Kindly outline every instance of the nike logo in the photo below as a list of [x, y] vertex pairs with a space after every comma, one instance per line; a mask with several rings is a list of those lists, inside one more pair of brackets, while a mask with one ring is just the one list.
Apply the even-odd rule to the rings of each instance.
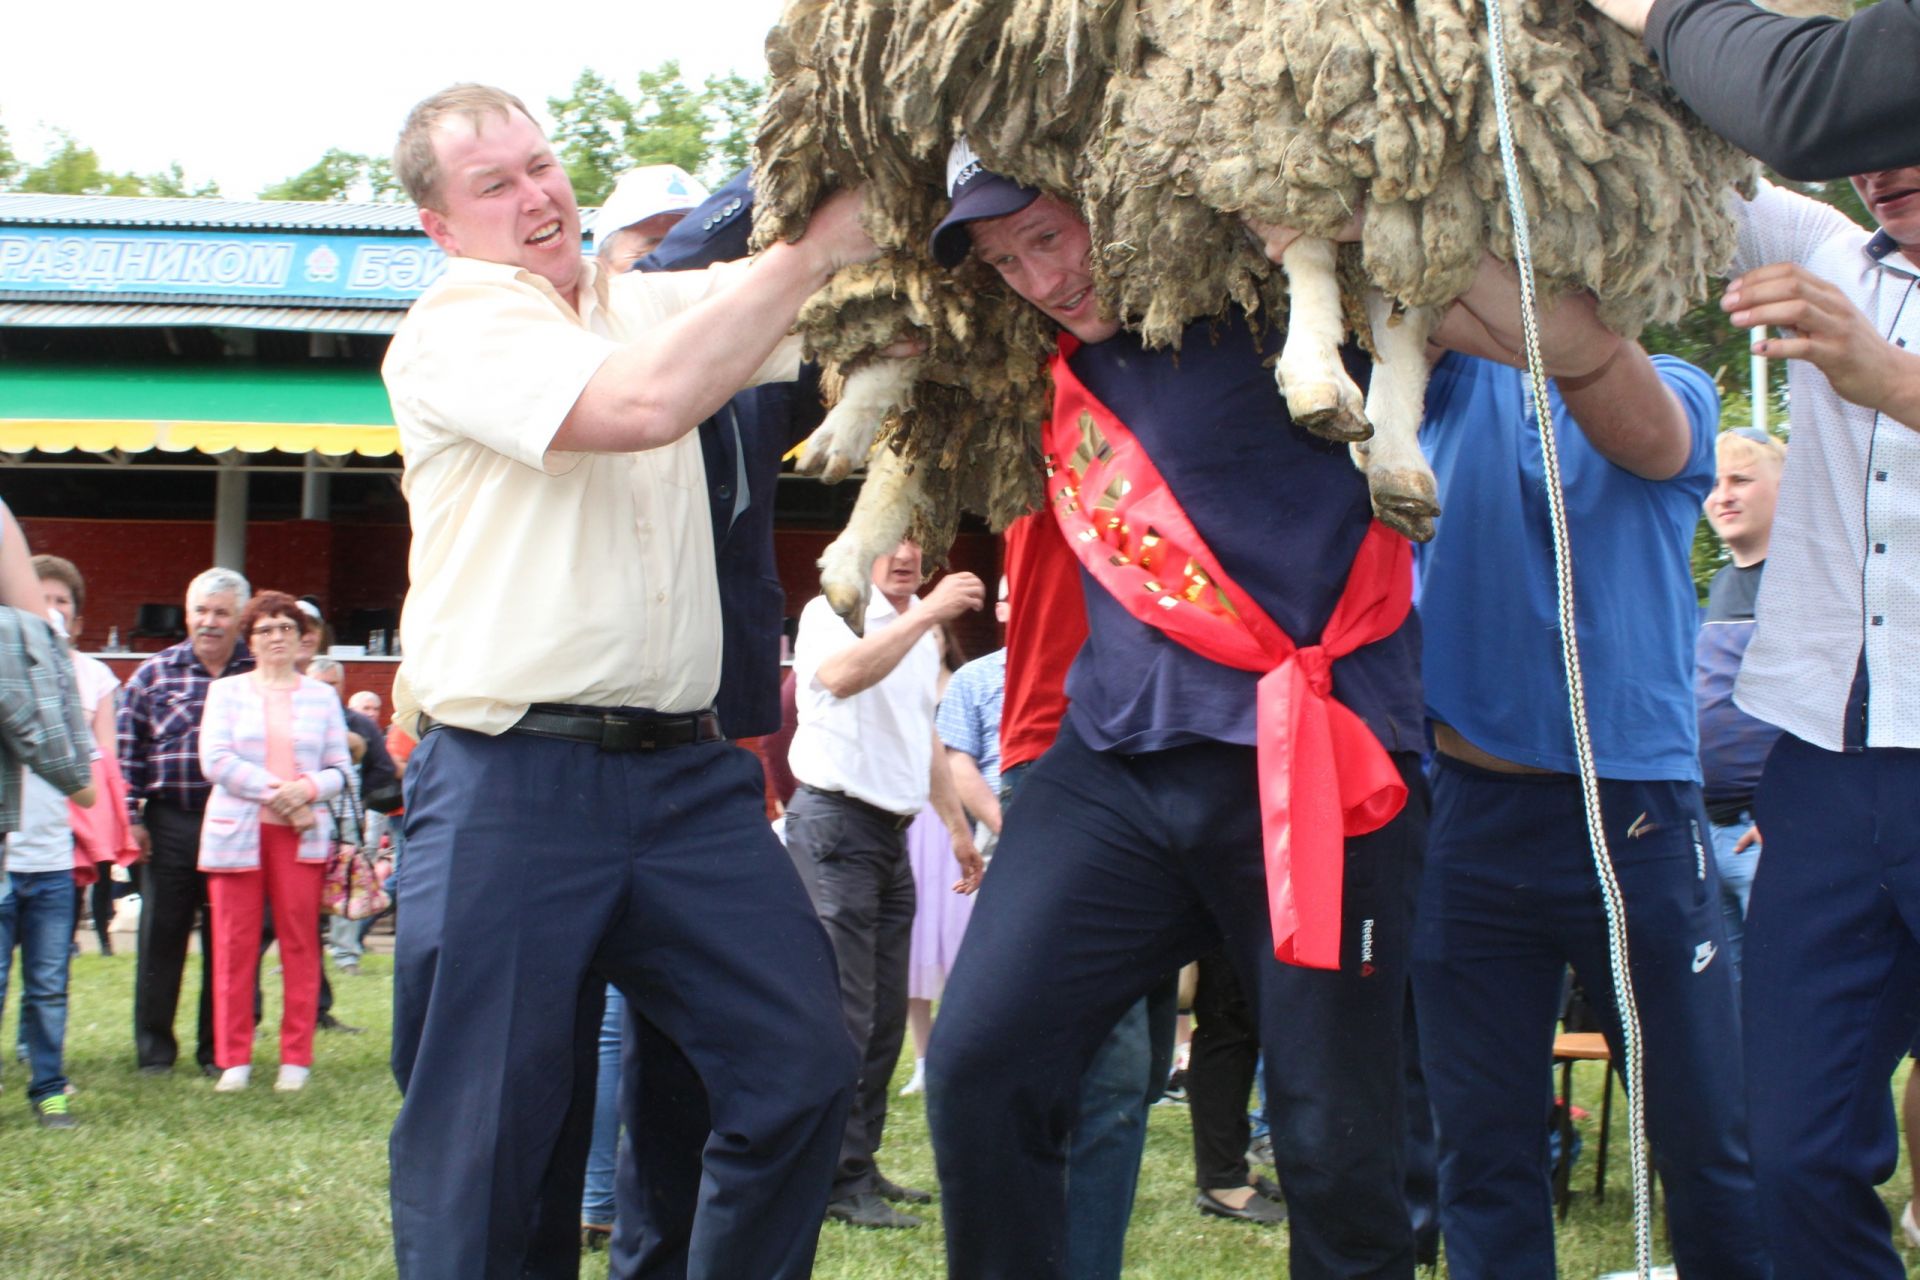
[[1648, 821], [1649, 815], [1645, 812], [1641, 812], [1630, 824], [1626, 831], [1627, 839], [1637, 839], [1658, 829], [1660, 824]]
[[1692, 971], [1697, 974], [1705, 970], [1717, 953], [1717, 949], [1711, 941], [1705, 941], [1696, 947], [1692, 964]]

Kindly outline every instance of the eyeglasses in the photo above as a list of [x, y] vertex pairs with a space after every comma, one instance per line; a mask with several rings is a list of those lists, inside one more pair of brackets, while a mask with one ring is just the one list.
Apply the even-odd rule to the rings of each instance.
[[296, 624], [282, 622], [257, 626], [249, 634], [254, 637], [266, 637], [295, 634], [300, 630]]

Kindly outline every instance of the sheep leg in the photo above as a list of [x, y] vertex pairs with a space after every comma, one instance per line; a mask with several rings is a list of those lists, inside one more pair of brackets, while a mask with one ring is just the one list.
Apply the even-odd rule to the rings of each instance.
[[820, 425], [803, 444], [795, 465], [801, 473], [817, 473], [827, 483], [836, 483], [867, 462], [879, 430], [889, 411], [909, 406], [921, 363], [919, 358], [876, 359], [847, 375], [840, 397]]
[[922, 475], [890, 449], [883, 449], [873, 458], [845, 530], [826, 548], [819, 560], [822, 589], [834, 611], [844, 617], [856, 635], [863, 635], [874, 560], [892, 551], [908, 533], [915, 508], [922, 499]]
[[1393, 303], [1379, 290], [1368, 290], [1367, 311], [1377, 357], [1366, 400], [1366, 416], [1375, 428], [1371, 440], [1350, 445], [1356, 466], [1366, 474], [1375, 513], [1380, 520], [1414, 541], [1429, 541], [1434, 535], [1434, 519], [1440, 514], [1435, 479], [1418, 441], [1429, 369], [1425, 346], [1441, 312], [1435, 307], [1411, 307], [1396, 315]]
[[1365, 416], [1362, 395], [1345, 370], [1339, 353], [1345, 330], [1335, 266], [1335, 246], [1332, 241], [1302, 236], [1284, 249], [1280, 261], [1288, 283], [1288, 329], [1277, 367], [1276, 379], [1293, 421], [1318, 435], [1340, 441], [1365, 440], [1374, 430]]

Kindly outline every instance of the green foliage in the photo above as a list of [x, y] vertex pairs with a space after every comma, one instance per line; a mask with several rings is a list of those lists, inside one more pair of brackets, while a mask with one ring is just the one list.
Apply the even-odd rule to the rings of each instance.
[[30, 193], [127, 196], [144, 194], [146, 187], [145, 181], [133, 173], [116, 173], [105, 169], [95, 151], [76, 142], [71, 135], [58, 131], [59, 144], [41, 163], [27, 167], [17, 184], [16, 190]]
[[263, 189], [259, 194], [261, 200], [345, 201], [368, 192], [376, 199], [392, 199], [396, 189], [387, 160], [329, 147], [318, 161], [304, 171]]
[[0, 190], [8, 189], [19, 169], [18, 161], [11, 147], [4, 124], [0, 124]]
[[747, 163], [765, 88], [738, 75], [710, 76], [697, 91], [686, 83], [678, 61], [668, 60], [655, 70], [640, 72], [631, 96], [591, 69], [581, 71], [568, 96], [547, 101], [557, 125], [552, 136], [582, 206], [602, 205], [622, 172], [645, 164], [676, 164], [712, 183], [723, 179]]
[[216, 197], [221, 194], [217, 183], [211, 180], [195, 185], [188, 182], [181, 164], [176, 161], [171, 164], [167, 170], [146, 177], [146, 194], [162, 197]]

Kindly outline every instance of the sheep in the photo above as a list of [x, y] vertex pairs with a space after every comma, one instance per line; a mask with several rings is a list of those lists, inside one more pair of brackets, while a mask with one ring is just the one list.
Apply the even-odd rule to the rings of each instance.
[[[809, 351], [835, 372], [840, 404], [807, 447], [806, 464], [839, 474], [879, 441], [911, 475], [889, 481], [896, 508], [860, 503], [829, 573], [844, 576], [904, 522], [936, 558], [948, 544], [962, 505], [1001, 525], [1035, 505], [1037, 436], [1047, 408], [1050, 331], [977, 263], [942, 273], [923, 250], [943, 207], [942, 166], [952, 138], [964, 133], [988, 168], [1077, 204], [1094, 234], [1093, 270], [1103, 304], [1154, 345], [1175, 344], [1189, 322], [1239, 305], [1258, 323], [1287, 325], [1275, 376], [1296, 421], [1352, 445], [1381, 519], [1413, 538], [1430, 537], [1438, 506], [1417, 438], [1426, 375], [1425, 336], [1489, 254], [1508, 256], [1512, 242], [1477, 0], [792, 0], [768, 45], [774, 84], [758, 140], [756, 233], [762, 242], [793, 234], [831, 186], [858, 183], [867, 191], [866, 225], [888, 256], [837, 281], [799, 324]], [[1712, 135], [1668, 92], [1633, 40], [1576, 0], [1503, 0], [1516, 91], [1512, 117], [1542, 294], [1591, 289], [1607, 326], [1629, 338], [1686, 310], [1731, 255], [1734, 232], [1721, 204], [1726, 189], [1751, 184], [1753, 163]], [[1375, 375], [1364, 399], [1337, 357], [1349, 329], [1375, 354]], [[922, 333], [929, 349], [909, 370], [885, 368], [873, 353], [904, 331]], [[1271, 263], [1246, 224], [1291, 226], [1305, 233]], [[864, 568], [828, 589], [842, 599], [864, 582]], [[1357, 244], [1334, 243], [1363, 210]]]

